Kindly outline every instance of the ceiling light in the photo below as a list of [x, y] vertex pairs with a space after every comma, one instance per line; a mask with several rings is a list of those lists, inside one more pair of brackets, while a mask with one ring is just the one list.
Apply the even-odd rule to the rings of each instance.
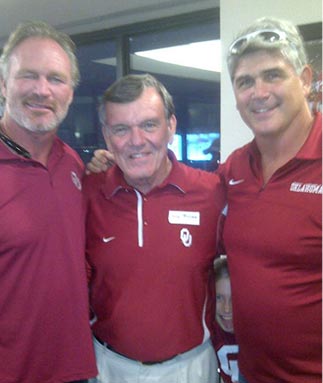
[[216, 72], [221, 72], [221, 45], [220, 40], [213, 40], [211, 41], [207, 41], [163, 48], [145, 51], [140, 51], [135, 53], [136, 55], [167, 63], [194, 68]]

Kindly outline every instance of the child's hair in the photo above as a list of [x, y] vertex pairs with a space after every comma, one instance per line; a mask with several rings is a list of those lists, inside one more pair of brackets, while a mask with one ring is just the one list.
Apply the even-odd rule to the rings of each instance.
[[230, 276], [228, 267], [227, 258], [225, 255], [221, 255], [221, 256], [217, 258], [214, 262], [214, 267], [215, 279], [216, 283], [219, 279], [224, 278], [229, 278]]

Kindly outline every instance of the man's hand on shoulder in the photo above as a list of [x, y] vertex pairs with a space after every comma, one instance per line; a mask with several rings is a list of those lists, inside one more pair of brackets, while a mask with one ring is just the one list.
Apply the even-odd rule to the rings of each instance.
[[94, 151], [93, 156], [90, 162], [86, 164], [86, 174], [97, 173], [103, 172], [110, 168], [114, 163], [114, 157], [112, 153], [107, 150], [103, 149], [99, 149]]

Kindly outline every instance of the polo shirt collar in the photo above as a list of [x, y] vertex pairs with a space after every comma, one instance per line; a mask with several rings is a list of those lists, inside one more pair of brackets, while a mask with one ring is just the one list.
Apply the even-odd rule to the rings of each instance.
[[[301, 148], [296, 155], [294, 159], [311, 160], [322, 159], [322, 114], [319, 112], [317, 112], [314, 117], [313, 125], [309, 135]], [[255, 139], [253, 139], [250, 145], [250, 155], [257, 160], [260, 160], [261, 155], [257, 146]]]
[[[55, 136], [51, 150], [49, 155], [48, 164], [52, 164], [53, 165], [57, 163], [65, 153], [64, 144], [57, 136]], [[4, 143], [0, 142], [0, 160], [15, 161], [15, 160], [22, 161], [28, 163], [28, 162], [33, 163], [38, 162], [31, 158], [25, 158], [10, 150]]]
[[29, 159], [23, 157], [12, 151], [1, 141], [0, 142], [0, 160], [14, 160], [29, 161]]
[[[133, 190], [134, 188], [126, 183], [121, 170], [116, 164], [111, 170], [106, 173], [105, 182], [104, 181], [103, 191], [106, 198], [110, 198], [116, 194], [121, 190]], [[181, 165], [176, 158], [175, 154], [170, 150], [168, 150], [168, 156], [172, 163], [172, 168], [170, 173], [167, 177], [162, 184], [154, 188], [150, 193], [154, 190], [161, 189], [165, 188], [169, 186], [173, 187], [184, 194], [187, 188], [186, 185], [185, 180], [183, 180], [183, 173], [181, 167]]]
[[49, 154], [47, 167], [49, 168], [53, 168], [61, 159], [64, 155], [66, 150], [65, 144], [64, 143], [59, 137], [55, 136], [51, 150]]
[[310, 133], [307, 139], [304, 144], [296, 155], [296, 158], [301, 159], [306, 159], [311, 160], [322, 159], [322, 114], [318, 112], [315, 116], [313, 125]]

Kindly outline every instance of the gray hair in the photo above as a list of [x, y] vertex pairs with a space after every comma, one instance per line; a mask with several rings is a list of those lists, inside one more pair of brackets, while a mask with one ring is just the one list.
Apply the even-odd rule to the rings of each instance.
[[74, 89], [77, 86], [80, 80], [80, 74], [77, 59], [75, 54], [76, 48], [74, 43], [68, 35], [62, 32], [58, 31], [47, 23], [40, 21], [30, 21], [25, 23], [19, 24], [15, 31], [11, 33], [4, 47], [0, 60], [0, 64], [1, 76], [3, 80], [7, 79], [9, 72], [11, 55], [14, 50], [20, 43], [29, 38], [34, 37], [47, 38], [53, 40], [59, 44], [66, 53], [69, 58], [71, 65], [71, 69], [72, 85]]
[[289, 21], [274, 18], [264, 17], [257, 20], [247, 28], [240, 32], [230, 47], [239, 39], [248, 34], [263, 30], [274, 30], [282, 32], [286, 35], [285, 39], [278, 40], [274, 42], [266, 41], [259, 37], [249, 38], [238, 52], [233, 52], [229, 49], [227, 56], [227, 65], [231, 79], [233, 79], [234, 75], [240, 59], [246, 54], [261, 50], [279, 52], [283, 55], [284, 59], [292, 65], [296, 73], [300, 74], [302, 70], [307, 63], [307, 57], [304, 45], [303, 39], [297, 27]]
[[164, 106], [166, 119], [169, 120], [171, 116], [175, 113], [175, 109], [172, 97], [163, 84], [150, 74], [144, 74], [140, 75], [134, 74], [130, 74], [121, 78], [112, 84], [104, 93], [99, 108], [99, 113], [100, 121], [103, 126], [106, 124], [105, 117], [105, 105], [109, 102], [122, 104], [132, 102], [139, 98], [143, 91], [147, 88], [154, 88], [158, 93], [162, 99]]

